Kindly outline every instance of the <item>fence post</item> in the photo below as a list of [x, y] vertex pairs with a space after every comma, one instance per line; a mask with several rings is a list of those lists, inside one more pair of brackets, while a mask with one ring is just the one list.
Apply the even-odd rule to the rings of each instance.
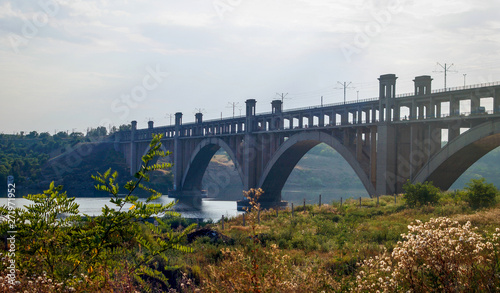
[[222, 230], [224, 230], [224, 215], [222, 215], [221, 223], [222, 227]]
[[306, 201], [304, 197], [303, 202], [303, 213], [305, 213], [306, 209], [306, 203], [305, 205]]
[[291, 209], [291, 215], [293, 219], [294, 216], [294, 205], [292, 202]]
[[322, 203], [322, 196], [320, 193], [319, 198], [319, 207], [321, 207]]
[[359, 206], [361, 209], [361, 202], [362, 198], [360, 196], [359, 201]]
[[243, 213], [243, 218], [242, 216], [243, 222], [243, 227], [247, 226], [246, 225], [245, 218], [245, 213]]

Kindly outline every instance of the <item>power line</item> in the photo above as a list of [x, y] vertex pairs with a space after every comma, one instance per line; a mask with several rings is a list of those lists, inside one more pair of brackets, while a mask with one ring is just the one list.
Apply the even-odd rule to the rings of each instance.
[[169, 118], [170, 122], [169, 123], [170, 127], [172, 124], [172, 119], [175, 115], [176, 114], [171, 114], [167, 113], [165, 117], [165, 118]]
[[283, 103], [285, 98], [288, 94], [289, 93], [284, 94], [284, 93], [279, 94], [281, 93], [277, 93], [275, 94], [281, 97], [282, 104]]
[[228, 106], [225, 107], [228, 108], [232, 108], [233, 116], [233, 120], [235, 116], [235, 108], [237, 108], [237, 106], [239, 110], [240, 107], [239, 106], [239, 102], [228, 102]]
[[343, 89], [344, 93], [344, 105], [346, 102], [346, 91], [348, 88], [350, 89], [354, 89], [354, 87], [350, 87], [348, 86], [353, 82], [346, 83], [348, 82], [344, 82], [342, 83], [338, 81], [338, 85], [339, 84], [343, 87], [341, 88], [334, 88], [337, 89]]
[[[444, 89], [446, 92], [447, 88], [447, 73], [454, 64], [453, 63], [450, 65], [448, 66], [445, 62], [444, 66], [437, 62], [437, 66], [438, 65], [443, 68], [443, 71], [432, 71], [435, 72], [440, 73], [444, 72]], [[450, 71], [453, 72], [458, 72], [456, 71]]]

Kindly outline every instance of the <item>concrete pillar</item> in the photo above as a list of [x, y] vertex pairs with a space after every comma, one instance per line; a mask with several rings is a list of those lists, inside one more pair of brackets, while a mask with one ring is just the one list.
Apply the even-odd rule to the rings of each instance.
[[388, 195], [396, 193], [396, 181], [397, 175], [396, 164], [396, 154], [395, 131], [394, 126], [386, 124], [378, 125], [377, 160], [376, 189], [377, 195]]
[[358, 161], [360, 161], [362, 157], [363, 142], [362, 139], [362, 130], [359, 126], [356, 131], [356, 157]]
[[435, 107], [435, 102], [433, 98], [431, 98], [429, 103], [429, 107], [428, 118], [436, 118]]
[[435, 106], [436, 108], [435, 117], [437, 118], [441, 118], [441, 102], [437, 101], [439, 102], [436, 102]]
[[477, 114], [479, 113], [480, 101], [480, 97], [477, 96], [473, 94], [473, 96], [471, 98], [471, 108], [470, 113], [473, 114]]
[[313, 113], [309, 113], [308, 120], [308, 126], [309, 128], [313, 126], [314, 124], [314, 117]]
[[450, 96], [450, 116], [458, 116], [460, 115], [459, 104], [460, 100], [459, 99], [452, 96]]
[[348, 123], [348, 117], [349, 111], [348, 113], [347, 109], [343, 109], [345, 110], [341, 113], [341, 125], [347, 125]]
[[431, 76], [423, 75], [424, 76], [419, 76], [415, 77], [414, 81], [415, 89], [415, 94], [416, 96], [423, 95], [427, 95], [431, 93], [431, 88], [432, 80]]
[[302, 114], [299, 114], [299, 119], [298, 126], [299, 128], [303, 128], [303, 118]]
[[393, 121], [400, 121], [400, 106], [398, 104], [394, 103], [394, 114]]
[[152, 121], [148, 121], [148, 129], [150, 129], [150, 130], [154, 128], [154, 122]]
[[379, 100], [379, 106], [378, 111], [379, 109], [378, 117], [378, 121], [380, 122], [384, 122], [385, 119], [384, 118], [385, 106], [382, 100]]
[[137, 121], [133, 120], [135, 121], [131, 121], [131, 127], [130, 148], [130, 158], [129, 156], [130, 162], [130, 174], [133, 175], [138, 171], [138, 167], [137, 164], [138, 160], [137, 155], [137, 146], [135, 141], [136, 137], [137, 127]]
[[174, 145], [173, 158], [174, 180], [174, 190], [178, 192], [182, 191], [183, 164], [183, 152], [184, 150], [182, 146], [182, 142], [179, 138], [183, 135], [182, 130], [182, 113], [178, 111], [175, 115], [175, 128]]
[[362, 111], [361, 107], [358, 106], [357, 117], [358, 115], [357, 119], [358, 117], [358, 124], [359, 124], [363, 123], [362, 119], [363, 115], [362, 116], [363, 111]]
[[371, 168], [370, 173], [370, 181], [375, 188], [376, 184], [376, 180], [377, 176], [376, 177], [377, 171], [377, 128], [375, 127], [371, 127], [370, 132], [370, 164]]
[[[392, 111], [391, 111], [393, 104], [393, 99], [395, 98], [396, 86], [396, 80], [397, 78], [395, 74], [385, 74], [387, 75], [382, 75], [378, 78], [379, 82], [379, 122], [388, 121], [392, 121]], [[385, 110], [385, 120], [384, 117], [384, 108]]]
[[377, 122], [376, 107], [374, 106], [372, 106], [371, 113], [371, 123], [375, 123]]
[[244, 190], [248, 190], [252, 188], [256, 188], [258, 183], [256, 163], [258, 160], [257, 156], [258, 154], [258, 149], [256, 143], [256, 135], [253, 135], [247, 132], [245, 135], [243, 147], [243, 166], [244, 180], [243, 184], [244, 186]]
[[334, 112], [333, 110], [332, 115], [330, 118], [330, 124], [334, 126], [337, 124], [337, 114], [335, 110]]
[[325, 116], [323, 112], [320, 112], [318, 126], [320, 127], [324, 127], [324, 116]]
[[418, 119], [424, 119], [424, 112], [425, 106], [422, 104], [420, 104], [418, 108]]
[[417, 105], [416, 100], [414, 97], [412, 100], [412, 104], [411, 104], [409, 116], [410, 116], [409, 119], [412, 120], [416, 119], [417, 117]]
[[494, 114], [496, 114], [500, 113], [500, 88], [496, 88], [494, 92], [494, 104], [493, 106]]
[[460, 135], [460, 129], [459, 124], [455, 124], [450, 124], [448, 127], [448, 142], [452, 141], [454, 139]]
[[249, 99], [245, 101], [246, 105], [246, 113], [245, 132], [247, 133], [251, 133], [255, 131], [256, 129], [256, 123], [255, 119], [256, 111], [256, 100], [254, 99]]

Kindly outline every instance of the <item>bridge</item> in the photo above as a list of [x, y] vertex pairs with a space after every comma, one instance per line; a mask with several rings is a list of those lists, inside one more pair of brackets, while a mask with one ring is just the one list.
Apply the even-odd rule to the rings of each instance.
[[246, 190], [253, 188], [262, 188], [265, 192], [260, 201], [267, 203], [275, 203], [281, 201], [281, 190], [296, 164], [314, 146], [324, 143], [336, 150], [349, 164], [360, 179], [370, 196], [401, 193], [403, 184], [408, 180], [415, 182], [433, 181], [435, 185], [446, 191], [463, 172], [481, 157], [500, 145], [500, 82], [436, 90], [432, 90], [432, 76], [419, 76], [414, 79], [414, 93], [396, 95], [396, 74], [386, 74], [379, 77], [379, 94], [376, 98], [288, 110], [284, 111], [281, 99], [272, 101], [270, 112], [256, 114], [256, 99], [246, 99], [246, 115], [232, 118], [203, 121], [203, 113], [195, 113], [195, 122], [183, 124], [183, 113], [175, 113], [175, 125], [157, 127], [149, 120], [147, 129], [137, 129], [137, 121], [132, 121], [132, 130], [119, 132], [115, 137], [115, 148], [123, 152], [132, 173], [139, 169], [142, 155], [147, 152], [152, 134], [163, 133], [163, 150], [172, 152], [174, 180], [174, 192], [180, 195], [199, 194], [204, 173], [213, 155], [221, 148], [230, 156]]

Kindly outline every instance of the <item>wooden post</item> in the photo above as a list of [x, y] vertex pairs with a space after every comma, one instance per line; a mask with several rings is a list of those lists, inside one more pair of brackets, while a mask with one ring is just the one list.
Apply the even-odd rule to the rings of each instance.
[[294, 205], [292, 202], [291, 209], [291, 215], [293, 219], [294, 216]]
[[224, 230], [224, 215], [222, 215], [221, 223], [222, 227], [222, 230]]
[[361, 209], [361, 202], [362, 198], [360, 196], [359, 201], [359, 206]]
[[340, 203], [340, 207], [342, 207], [342, 206], [343, 202], [342, 204], [343, 198], [341, 196]]
[[304, 197], [303, 202], [303, 213], [305, 213], [306, 209], [306, 203], [305, 205], [306, 201]]
[[320, 193], [319, 198], [319, 207], [321, 207], [322, 203], [321, 202], [322, 196]]
[[379, 205], [379, 196], [377, 193], [377, 208]]
[[244, 228], [246, 224], [245, 219], [245, 213], [243, 213], [242, 222], [243, 222], [243, 226]]

